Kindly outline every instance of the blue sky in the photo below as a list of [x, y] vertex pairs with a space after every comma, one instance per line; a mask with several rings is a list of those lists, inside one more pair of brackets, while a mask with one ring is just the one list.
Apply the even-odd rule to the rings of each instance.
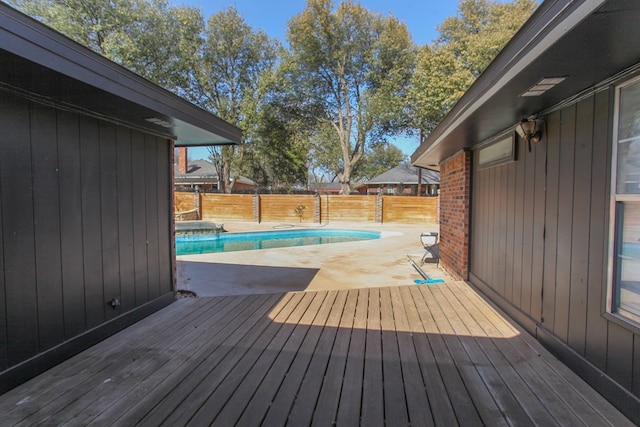
[[[272, 37], [280, 39], [284, 43], [286, 38], [287, 22], [304, 9], [307, 0], [173, 0], [173, 4], [182, 4], [200, 8], [206, 18], [217, 12], [233, 5], [249, 25], [256, 29], [261, 29]], [[372, 11], [380, 13], [385, 16], [392, 15], [407, 25], [414, 42], [418, 45], [423, 45], [429, 43], [438, 37], [437, 26], [448, 17], [456, 14], [458, 4], [458, 0], [360, 0], [360, 4]], [[411, 155], [419, 146], [417, 138], [399, 138], [389, 141], [396, 145], [407, 155]], [[208, 158], [208, 152], [204, 149], [191, 148], [189, 152], [191, 158]]]
[[[189, 5], [200, 8], [207, 19], [211, 15], [230, 6], [234, 6], [250, 26], [263, 30], [271, 36], [279, 39], [284, 42], [286, 37], [287, 22], [294, 16], [300, 13], [306, 5], [306, 0], [174, 0], [173, 3]], [[436, 27], [447, 17], [455, 15], [459, 0], [359, 0], [360, 4], [369, 10], [386, 15], [393, 15], [407, 25], [415, 43], [421, 45], [425, 44], [438, 37], [438, 33]]]

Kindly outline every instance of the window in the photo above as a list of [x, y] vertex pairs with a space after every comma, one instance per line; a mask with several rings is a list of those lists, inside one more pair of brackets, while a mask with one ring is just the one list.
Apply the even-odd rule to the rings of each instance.
[[612, 238], [611, 277], [611, 285], [608, 292], [609, 312], [634, 323], [640, 326], [640, 78], [618, 87], [616, 103], [616, 124], [614, 137], [613, 168], [615, 175], [612, 194]]
[[478, 166], [482, 168], [494, 166], [510, 162], [515, 160], [514, 151], [515, 136], [512, 134], [482, 147], [478, 151]]

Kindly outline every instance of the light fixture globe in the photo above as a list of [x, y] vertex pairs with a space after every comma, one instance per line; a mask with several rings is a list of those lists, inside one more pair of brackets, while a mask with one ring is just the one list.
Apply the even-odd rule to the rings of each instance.
[[515, 130], [520, 137], [521, 138], [529, 143], [529, 152], [531, 149], [531, 142], [537, 143], [541, 140], [542, 136], [541, 124], [539, 124], [539, 120], [533, 119], [524, 119], [516, 125]]

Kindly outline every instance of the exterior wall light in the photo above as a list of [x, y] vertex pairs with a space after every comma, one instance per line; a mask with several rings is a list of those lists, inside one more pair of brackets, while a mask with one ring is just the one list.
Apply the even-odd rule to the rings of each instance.
[[516, 125], [515, 129], [517, 134], [523, 139], [528, 142], [529, 151], [531, 151], [531, 143], [537, 143], [541, 140], [542, 136], [542, 121], [536, 119], [530, 118], [528, 119], [524, 119]]

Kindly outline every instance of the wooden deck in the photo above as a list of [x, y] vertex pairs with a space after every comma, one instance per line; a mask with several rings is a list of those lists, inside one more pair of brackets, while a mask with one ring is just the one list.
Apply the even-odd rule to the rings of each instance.
[[0, 425], [168, 425], [188, 425], [347, 426], [510, 425], [632, 425], [620, 413], [528, 336], [495, 310], [462, 281], [442, 285], [395, 287], [339, 291], [183, 299], [0, 397]]

